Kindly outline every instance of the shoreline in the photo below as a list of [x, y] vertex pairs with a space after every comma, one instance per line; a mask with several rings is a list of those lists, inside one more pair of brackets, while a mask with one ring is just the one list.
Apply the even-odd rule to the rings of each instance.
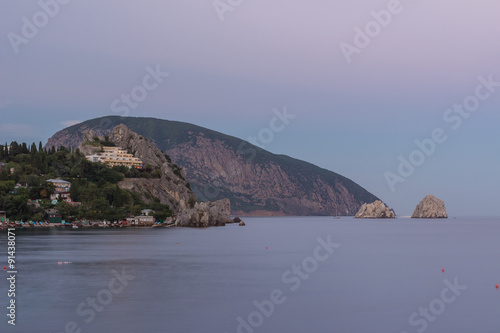
[[86, 230], [119, 229], [124, 229], [153, 228], [170, 228], [175, 227], [175, 224], [169, 224], [165, 223], [149, 225], [134, 225], [112, 224], [107, 224], [98, 222], [94, 222], [91, 224], [71, 223], [73, 224], [51, 223], [35, 224], [35, 225], [27, 223], [22, 224], [18, 223], [0, 224], [0, 232], [7, 232], [8, 228], [13, 229], [25, 231], [36, 231], [59, 230], [69, 230], [73, 231]]

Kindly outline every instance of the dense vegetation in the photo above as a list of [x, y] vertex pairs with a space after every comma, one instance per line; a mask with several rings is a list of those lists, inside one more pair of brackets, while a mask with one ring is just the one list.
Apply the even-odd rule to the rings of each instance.
[[[0, 166], [0, 210], [6, 211], [9, 220], [46, 220], [46, 211], [51, 208], [58, 210], [66, 221], [72, 221], [84, 219], [95, 220], [121, 220], [129, 216], [140, 215], [142, 209], [153, 209], [157, 220], [163, 220], [172, 215], [172, 211], [168, 205], [161, 204], [158, 199], [153, 199], [148, 203], [143, 202], [139, 193], [124, 190], [119, 188], [117, 183], [127, 177], [133, 178], [142, 177], [159, 177], [158, 171], [149, 167], [142, 171], [125, 167], [110, 167], [101, 163], [93, 163], [89, 161], [78, 150], [70, 151], [63, 147], [44, 150], [40, 142], [38, 147], [33, 143], [30, 147], [25, 143], [12, 142], [10, 148], [6, 145], [0, 145], [0, 162], [6, 163]], [[72, 205], [62, 201], [55, 204], [51, 203], [50, 196], [54, 193], [55, 189], [53, 185], [46, 180], [58, 178], [71, 182], [70, 196], [73, 202], [81, 202], [81, 205]]]

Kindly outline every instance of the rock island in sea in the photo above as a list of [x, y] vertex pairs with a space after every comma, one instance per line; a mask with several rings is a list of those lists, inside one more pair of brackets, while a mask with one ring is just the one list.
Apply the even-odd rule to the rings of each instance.
[[435, 197], [435, 196], [429, 194], [418, 204], [413, 213], [412, 218], [448, 218], [447, 212], [445, 206], [444, 201]]
[[395, 214], [394, 210], [389, 208], [386, 204], [379, 200], [369, 204], [363, 204], [358, 212], [355, 216], [355, 218], [377, 219], [390, 218], [395, 218]]

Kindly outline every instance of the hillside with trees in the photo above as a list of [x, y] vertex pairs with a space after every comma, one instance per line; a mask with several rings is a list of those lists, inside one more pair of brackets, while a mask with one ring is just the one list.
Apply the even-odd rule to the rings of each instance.
[[[110, 167], [101, 163], [92, 163], [77, 149], [71, 151], [64, 147], [45, 149], [41, 145], [12, 142], [10, 145], [0, 145], [0, 210], [6, 211], [9, 220], [26, 221], [41, 221], [47, 219], [47, 210], [56, 209], [66, 221], [89, 220], [121, 220], [129, 216], [140, 215], [142, 209], [150, 209], [154, 211], [156, 220], [163, 220], [173, 214], [172, 209], [155, 198], [150, 198], [149, 202], [145, 202], [140, 193], [120, 188], [117, 183], [127, 178], [153, 178], [158, 177], [158, 171], [148, 167], [143, 170], [124, 167]], [[56, 203], [50, 199], [55, 190], [54, 185], [46, 180], [50, 179], [61, 179], [71, 183], [70, 191], [71, 203], [59, 199]]]

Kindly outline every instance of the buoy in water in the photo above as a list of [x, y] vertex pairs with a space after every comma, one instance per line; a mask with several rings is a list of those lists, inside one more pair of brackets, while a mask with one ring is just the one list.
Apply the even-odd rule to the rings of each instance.
[[496, 289], [499, 289], [499, 285], [497, 283], [496, 285]]
[[5, 270], [8, 268], [5, 266], [2, 268]]
[[442, 270], [443, 274], [445, 271], [443, 268]]
[[58, 262], [58, 265], [63, 265], [64, 264], [65, 265], [73, 263], [71, 262], [66, 261], [62, 262]]

